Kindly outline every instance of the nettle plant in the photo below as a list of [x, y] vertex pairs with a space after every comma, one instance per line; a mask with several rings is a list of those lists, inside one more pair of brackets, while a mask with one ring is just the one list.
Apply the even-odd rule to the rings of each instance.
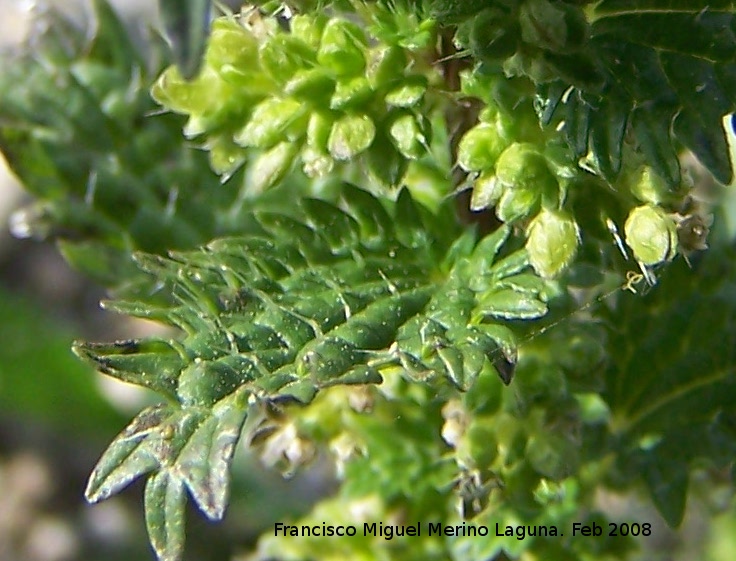
[[319, 454], [334, 461], [341, 486], [298, 523], [339, 525], [433, 523], [521, 527], [556, 526], [563, 537], [431, 535], [403, 539], [263, 536], [252, 559], [623, 559], [640, 543], [630, 537], [571, 538], [572, 522], [607, 524], [602, 493], [646, 493], [669, 526], [681, 524], [692, 470], [713, 482], [723, 479], [736, 451], [734, 250], [713, 193], [733, 179], [726, 124], [736, 102], [736, 6], [726, 0], [481, 0], [273, 2], [210, 14], [209, 1], [160, 2], [171, 50], [155, 39], [144, 56], [105, 1], [97, 0], [95, 33], [84, 33], [53, 11], [40, 16], [26, 48], [9, 59], [0, 77], [0, 145], [11, 167], [37, 201], [15, 217], [15, 231], [57, 241], [67, 261], [111, 290], [106, 309], [175, 327], [178, 336], [74, 345], [74, 352], [105, 374], [155, 391], [163, 402], [142, 411], [105, 451], [90, 477], [86, 497], [96, 503], [145, 475], [145, 516], [152, 546], [161, 561], [183, 556], [187, 495], [210, 520], [224, 517], [231, 464], [238, 445], [288, 475]]

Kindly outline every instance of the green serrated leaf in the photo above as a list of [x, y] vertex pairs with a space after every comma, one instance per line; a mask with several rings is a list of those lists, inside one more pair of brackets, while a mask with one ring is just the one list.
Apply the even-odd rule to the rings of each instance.
[[[736, 398], [736, 382], [733, 375], [734, 345], [732, 329], [733, 305], [732, 248], [722, 246], [712, 248], [705, 256], [696, 274], [683, 263], [673, 263], [650, 298], [627, 298], [606, 318], [617, 327], [609, 331], [608, 349], [612, 360], [606, 371], [606, 389], [603, 395], [611, 411], [613, 421], [612, 430], [621, 445], [617, 466], [623, 476], [633, 481], [643, 477], [657, 507], [670, 525], [677, 526], [682, 519], [690, 470], [704, 466], [724, 466], [730, 463], [736, 450], [729, 423]], [[726, 271], [720, 267], [729, 262]]]
[[[541, 84], [538, 88], [538, 112], [542, 123], [548, 123], [555, 112], [563, 119], [569, 145], [579, 157], [586, 155], [603, 177], [611, 182], [619, 172], [624, 133], [630, 124], [634, 141], [645, 155], [647, 163], [674, 189], [680, 184], [680, 172], [674, 138], [692, 150], [718, 181], [728, 184], [733, 176], [728, 147], [721, 123], [723, 116], [736, 109], [736, 100], [731, 90], [734, 63], [733, 46], [736, 42], [734, 6], [728, 2], [711, 3], [706, 6], [695, 3], [654, 0], [621, 1], [611, 0], [596, 4], [585, 56], [593, 80], [581, 79], [582, 60], [568, 70], [563, 55], [551, 51], [543, 59], [559, 81], [551, 85]], [[575, 87], [578, 91], [566, 90], [565, 86]]]
[[185, 535], [185, 514], [186, 496], [183, 482], [174, 474], [167, 470], [160, 472], [148, 480], [145, 490], [145, 502], [146, 524], [151, 545], [160, 561], [178, 561], [181, 557], [183, 552]]
[[158, 467], [158, 459], [141, 445], [160, 425], [168, 416], [169, 412], [167, 407], [163, 405], [149, 407], [141, 412], [131, 423], [110, 445], [98, 462], [89, 479], [85, 493], [88, 502], [97, 502], [105, 499], [123, 489], [142, 474], [152, 471]]
[[79, 357], [93, 365], [97, 370], [126, 382], [135, 383], [154, 390], [164, 395], [171, 395], [176, 385], [176, 378], [183, 364], [181, 357], [168, 341], [162, 340], [152, 340], [144, 342], [129, 340], [108, 344], [86, 343], [75, 343], [73, 350]]
[[246, 406], [246, 392], [243, 387], [215, 404], [212, 415], [201, 424], [183, 448], [176, 460], [178, 473], [186, 484], [199, 508], [211, 519], [218, 520], [223, 517], [229, 496], [229, 468], [248, 410]]
[[643, 476], [655, 505], [662, 516], [670, 527], [675, 528], [680, 525], [684, 516], [689, 483], [688, 467], [686, 463], [676, 458], [670, 458], [664, 459], [655, 457], [645, 464]]
[[544, 316], [547, 312], [547, 306], [535, 297], [510, 289], [503, 289], [488, 294], [483, 297], [479, 305], [480, 309], [483, 313], [497, 318], [508, 319], [534, 319]]
[[94, 0], [93, 7], [96, 20], [97, 31], [90, 48], [90, 58], [97, 59], [113, 67], [129, 68], [131, 72], [137, 67], [142, 67], [144, 62], [134, 43], [127, 32], [123, 23], [119, 18], [110, 4], [105, 0]]
[[529, 265], [529, 257], [527, 252], [525, 250], [515, 252], [494, 263], [489, 272], [497, 279], [509, 276], [520, 272]]
[[[173, 252], [168, 257], [138, 254], [135, 259], [161, 293], [170, 296], [159, 304], [122, 303], [111, 307], [185, 328], [185, 335], [176, 341], [131, 341], [109, 345], [78, 344], [77, 352], [117, 377], [164, 391], [172, 404], [146, 410], [111, 444], [92, 475], [88, 489], [89, 500], [104, 499], [146, 472], [153, 472], [145, 493], [151, 540], [159, 556], [177, 556], [181, 546], [180, 530], [185, 487], [208, 518], [221, 519], [228, 500], [229, 465], [247, 415], [273, 401], [311, 402], [321, 390], [334, 386], [380, 384], [386, 374], [404, 366], [406, 377], [466, 391], [495, 366], [507, 384], [511, 378], [516, 355], [512, 336], [492, 319], [533, 319], [547, 311], [535, 289], [541, 281], [530, 272], [524, 250], [494, 262], [510, 231], [505, 226], [479, 243], [472, 229], [462, 230], [449, 221], [444, 227], [457, 241], [448, 248], [427, 224], [438, 219], [403, 190], [395, 202], [385, 204], [355, 187], [347, 186], [341, 192], [339, 206], [318, 199], [304, 199], [290, 214], [256, 213], [259, 228], [250, 236], [215, 240], [200, 250]], [[480, 269], [487, 279], [475, 290], [470, 280]]]

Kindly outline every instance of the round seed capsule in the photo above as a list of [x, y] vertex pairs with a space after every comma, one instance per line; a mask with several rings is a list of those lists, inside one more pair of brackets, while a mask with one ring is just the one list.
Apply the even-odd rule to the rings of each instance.
[[673, 258], [677, 249], [677, 227], [675, 222], [662, 208], [651, 205], [645, 205], [633, 209], [630, 213], [624, 226], [626, 242], [632, 250], [636, 259], [645, 265], [655, 265]]
[[578, 226], [571, 216], [564, 212], [560, 211], [542, 210], [529, 225], [526, 248], [529, 255], [530, 263], [539, 275], [546, 278], [552, 278], [557, 276], [569, 266], [575, 257], [580, 240], [580, 234]]

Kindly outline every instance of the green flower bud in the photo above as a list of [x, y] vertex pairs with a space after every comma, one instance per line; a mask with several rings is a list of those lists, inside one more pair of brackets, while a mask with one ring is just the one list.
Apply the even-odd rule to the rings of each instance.
[[251, 118], [245, 127], [234, 136], [235, 142], [242, 146], [262, 148], [270, 148], [289, 136], [298, 137], [300, 133], [306, 132], [308, 115], [304, 105], [293, 99], [286, 99], [270, 98], [259, 104], [255, 109]]
[[508, 144], [498, 133], [496, 127], [481, 122], [465, 133], [458, 146], [458, 163], [465, 171], [481, 171], [493, 168], [500, 155], [504, 152]]
[[409, 159], [416, 159], [424, 155], [428, 151], [429, 142], [424, 130], [414, 113], [401, 113], [394, 118], [389, 127], [389, 134], [394, 145], [405, 158]]
[[260, 65], [279, 83], [284, 84], [290, 80], [298, 70], [314, 67], [316, 60], [315, 53], [306, 43], [295, 37], [282, 33], [277, 33], [262, 44], [259, 50]]
[[378, 47], [371, 50], [369, 54], [369, 62], [367, 72], [367, 76], [373, 88], [377, 89], [388, 86], [401, 78], [404, 74], [407, 64], [407, 58], [403, 49], [395, 46], [388, 47]]
[[237, 80], [242, 80], [254, 71], [260, 71], [258, 60], [258, 44], [256, 38], [247, 30], [233, 19], [227, 18], [218, 18], [213, 21], [210, 37], [205, 57], [206, 64], [212, 68], [225, 79], [232, 76]]
[[336, 89], [330, 101], [330, 108], [334, 110], [340, 110], [355, 109], [364, 105], [372, 99], [374, 93], [368, 79], [363, 76], [359, 76], [345, 81], [338, 82]]
[[324, 28], [329, 19], [323, 15], [308, 15], [300, 14], [294, 16], [290, 21], [291, 34], [305, 43], [315, 51], [319, 49]]
[[529, 257], [530, 263], [539, 275], [546, 278], [552, 278], [557, 276], [571, 264], [576, 254], [580, 241], [580, 234], [578, 226], [571, 216], [561, 211], [542, 210], [531, 223], [528, 229], [526, 247]]
[[310, 115], [307, 130], [307, 144], [316, 151], [322, 153], [326, 153], [328, 148], [329, 139], [333, 123], [333, 117], [328, 113], [318, 112], [314, 112]]
[[672, 259], [676, 253], [678, 241], [676, 224], [672, 217], [668, 216], [662, 208], [651, 205], [645, 205], [633, 209], [629, 214], [624, 228], [626, 242], [632, 250], [636, 259], [645, 265], [654, 265]]
[[298, 70], [284, 87], [284, 93], [300, 100], [314, 104], [321, 104], [322, 100], [328, 100], [335, 90], [335, 84], [334, 80], [326, 70], [318, 66], [317, 68]]
[[470, 209], [475, 212], [483, 210], [493, 205], [499, 200], [503, 193], [504, 189], [503, 184], [497, 181], [494, 171], [488, 170], [480, 175], [474, 182], [473, 187], [473, 191], [470, 204]]
[[540, 193], [553, 191], [558, 188], [557, 180], [550, 170], [546, 160], [538, 151], [534, 145], [526, 143], [512, 143], [498, 158], [496, 165], [496, 174], [499, 181], [513, 188], [533, 189]]
[[210, 168], [219, 175], [227, 176], [245, 162], [246, 156], [244, 149], [234, 144], [229, 137], [217, 137], [208, 141], [207, 146], [209, 153]]
[[261, 154], [250, 166], [248, 170], [247, 183], [250, 194], [257, 195], [265, 190], [274, 186], [283, 179], [291, 167], [298, 152], [299, 148], [296, 144], [289, 142], [282, 142], [270, 150]]
[[346, 20], [332, 19], [326, 25], [322, 36], [320, 48], [317, 55], [317, 61], [331, 70], [338, 76], [352, 75], [353, 76], [363, 74], [366, 63], [364, 52], [367, 43], [362, 28]]
[[351, 114], [343, 117], [334, 123], [332, 127], [328, 142], [328, 148], [330, 153], [335, 159], [342, 160], [347, 160], [352, 158], [364, 151], [370, 146], [375, 136], [376, 130], [374, 123], [368, 116], [359, 114]]
[[502, 185], [503, 193], [496, 207], [496, 214], [499, 219], [506, 223], [511, 223], [519, 219], [535, 213], [539, 209], [540, 203], [540, 193], [534, 189], [529, 189], [523, 188], [513, 189]]
[[219, 76], [210, 67], [204, 67], [197, 78], [191, 81], [185, 81], [176, 67], [172, 66], [165, 70], [152, 87], [151, 94], [155, 101], [173, 111], [186, 114], [211, 112], [214, 107], [218, 107], [222, 104], [224, 84]]
[[385, 98], [387, 104], [396, 107], [404, 107], [408, 108], [417, 105], [422, 99], [427, 90], [427, 80], [425, 76], [411, 76], [405, 80], [402, 84], [388, 92]]

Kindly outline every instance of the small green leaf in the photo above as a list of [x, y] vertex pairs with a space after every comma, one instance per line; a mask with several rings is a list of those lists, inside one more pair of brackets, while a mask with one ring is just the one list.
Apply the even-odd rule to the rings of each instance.
[[354, 110], [364, 106], [370, 101], [375, 94], [369, 81], [365, 76], [359, 76], [345, 81], [339, 81], [330, 100], [329, 107], [335, 111], [341, 111]]
[[330, 69], [338, 76], [355, 76], [363, 73], [366, 63], [365, 55], [366, 41], [363, 29], [351, 22], [338, 19], [331, 19], [327, 24], [324, 29], [319, 50], [316, 58], [320, 64]]
[[478, 278], [488, 274], [495, 262], [499, 252], [504, 243], [507, 241], [510, 234], [510, 229], [507, 225], [502, 225], [492, 233], [484, 237], [476, 246], [470, 259], [469, 275], [471, 279]]
[[299, 146], [291, 142], [284, 141], [258, 156], [248, 169], [248, 183], [251, 195], [256, 195], [278, 184], [286, 175], [293, 164], [298, 153]]
[[183, 448], [176, 460], [177, 470], [191, 492], [193, 498], [199, 507], [210, 519], [219, 520], [223, 517], [229, 496], [229, 469], [248, 410], [245, 404], [247, 399], [245, 390], [242, 386], [239, 391], [233, 393], [215, 404], [211, 414], [197, 429]]
[[[606, 0], [595, 6], [588, 40], [579, 52], [564, 55], [559, 48], [564, 38], [561, 32], [572, 20], [554, 27], [552, 32], [539, 34], [546, 26], [526, 25], [527, 40], [539, 45], [548, 44], [543, 58], [546, 70], [558, 81], [551, 87], [543, 83], [538, 86], [540, 117], [543, 123], [548, 122], [555, 111], [561, 114], [569, 144], [577, 155], [586, 157], [609, 182], [619, 174], [624, 132], [630, 127], [633, 143], [639, 146], [650, 166], [675, 190], [681, 180], [675, 138], [688, 147], [720, 182], [730, 184], [733, 172], [721, 123], [724, 116], [736, 109], [733, 91], [735, 26], [736, 16], [730, 3], [712, 3], [706, 6], [694, 3], [653, 0]], [[580, 10], [567, 4], [553, 5], [545, 0], [539, 0], [524, 8], [527, 24], [534, 19], [532, 12], [544, 5], [546, 10]], [[566, 92], [563, 105], [561, 92]]]
[[734, 333], [731, 328], [734, 315], [734, 251], [725, 239], [707, 251], [699, 265], [703, 274], [695, 275], [685, 261], [674, 261], [659, 281], [657, 289], [644, 298], [626, 298], [606, 317], [616, 328], [608, 330], [606, 350], [612, 358], [605, 372], [606, 389], [604, 397], [611, 411], [614, 435], [619, 444], [616, 463], [618, 472], [627, 481], [643, 481], [666, 522], [676, 527], [683, 518], [690, 471], [707, 465], [709, 469], [728, 469], [736, 452], [733, 435], [733, 405], [736, 401], [736, 386], [734, 378]]
[[108, 67], [128, 68], [131, 72], [145, 64], [132, 39], [126, 31], [125, 25], [117, 15], [111, 4], [104, 0], [94, 0], [93, 9], [96, 21], [97, 31], [90, 46], [90, 57], [104, 62]]
[[479, 308], [484, 314], [503, 319], [534, 319], [544, 316], [547, 312], [547, 306], [535, 297], [521, 293], [511, 289], [503, 289], [484, 295], [479, 303]]
[[491, 274], [497, 279], [510, 276], [520, 272], [524, 269], [529, 266], [529, 256], [525, 249], [520, 251], [517, 251], [494, 263], [490, 270]]
[[147, 481], [145, 492], [146, 525], [151, 544], [157, 556], [160, 561], [178, 561], [181, 557], [183, 552], [185, 535], [185, 511], [186, 497], [183, 482], [175, 475], [168, 470], [160, 472]]
[[294, 129], [306, 131], [308, 117], [303, 105], [297, 101], [289, 98], [284, 99], [270, 98], [258, 105], [254, 110], [253, 114], [245, 127], [239, 132], [235, 134], [234, 139], [236, 143], [242, 146], [268, 149], [274, 146], [279, 142], [285, 140], [290, 131]]
[[154, 390], [165, 395], [170, 395], [175, 386], [177, 377], [182, 365], [182, 359], [170, 343], [164, 340], [156, 340], [152, 339], [145, 342], [130, 340], [107, 344], [77, 342], [72, 349], [79, 357], [93, 365], [97, 370], [126, 382], [135, 383]]
[[688, 465], [677, 458], [664, 458], [654, 457], [647, 462], [643, 474], [644, 479], [657, 509], [670, 527], [677, 528], [681, 523], [684, 516], [689, 483]]
[[99, 502], [120, 491], [141, 475], [154, 470], [158, 467], [158, 459], [143, 446], [144, 441], [163, 423], [170, 413], [166, 406], [160, 405], [144, 409], [131, 423], [110, 445], [98, 462], [88, 481], [85, 496], [89, 502]]
[[379, 126], [373, 143], [367, 153], [366, 158], [366, 162], [368, 170], [373, 178], [381, 185], [388, 189], [399, 188], [408, 168], [408, 161], [399, 151], [395, 146], [391, 138], [385, 130], [385, 126]]
[[[497, 369], [506, 384], [512, 379], [516, 351], [512, 336], [492, 319], [533, 319], [547, 311], [536, 287], [543, 282], [529, 273], [526, 252], [520, 251], [494, 262], [510, 230], [504, 227], [478, 243], [473, 229], [461, 229], [450, 219], [442, 226], [454, 243], [450, 244], [427, 225], [451, 214], [451, 201], [434, 214], [414, 201], [408, 189], [402, 190], [394, 202], [382, 201], [355, 187], [344, 187], [335, 203], [309, 198], [287, 213], [255, 213], [253, 235], [215, 240], [199, 250], [171, 252], [169, 256], [138, 254], [135, 262], [151, 275], [150, 284], [161, 293], [161, 304], [120, 303], [116, 308], [184, 328], [185, 333], [178, 341], [133, 341], [108, 345], [79, 344], [77, 348], [96, 364], [114, 366], [113, 375], [140, 384], [167, 390], [170, 404], [146, 409], [112, 442], [92, 474], [87, 492], [89, 500], [101, 500], [148, 472], [153, 472], [146, 488], [146, 511], [151, 540], [159, 557], [173, 560], [181, 553], [185, 488], [208, 518], [221, 519], [227, 504], [230, 462], [242, 430], [251, 437], [264, 417], [258, 411], [276, 402], [297, 401], [307, 405], [326, 387], [377, 384], [397, 372], [429, 384], [469, 391], [480, 376]], [[479, 271], [485, 276], [484, 285], [476, 288], [470, 279]], [[245, 427], [247, 414], [257, 415]]]
[[648, 161], [656, 171], [667, 183], [670, 188], [674, 190], [680, 183], [680, 167], [676, 151], [670, 139], [673, 117], [671, 107], [664, 105], [654, 105], [652, 106], [643, 106], [632, 111], [631, 122], [642, 150], [646, 156]]
[[440, 22], [447, 23], [456, 23], [465, 19], [475, 14], [487, 5], [486, 0], [430, 0], [429, 5], [429, 12], [433, 18]]
[[522, 38], [524, 42], [552, 52], [558, 52], [564, 49], [568, 40], [568, 32], [564, 10], [546, 0], [531, 0], [522, 4], [520, 8], [519, 19]]

